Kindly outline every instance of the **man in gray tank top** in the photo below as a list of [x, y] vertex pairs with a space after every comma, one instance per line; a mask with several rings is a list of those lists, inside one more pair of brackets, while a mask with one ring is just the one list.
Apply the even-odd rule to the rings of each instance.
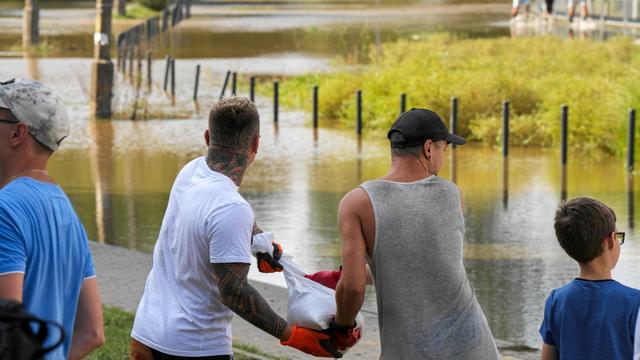
[[379, 325], [382, 350], [380, 359], [421, 359], [490, 360], [499, 358], [498, 351], [484, 315], [478, 303], [463, 266], [463, 246], [464, 224], [460, 192], [455, 184], [437, 176], [445, 160], [444, 151], [449, 143], [461, 145], [465, 143], [464, 139], [449, 132], [440, 117], [430, 110], [413, 109], [402, 114], [393, 124], [388, 134], [391, 143], [392, 163], [387, 175], [380, 179], [366, 182], [346, 195], [340, 203], [338, 221], [343, 243], [343, 272], [336, 289], [337, 313], [332, 326], [348, 329], [354, 325], [355, 318], [364, 301], [367, 260], [372, 271], [377, 297]]

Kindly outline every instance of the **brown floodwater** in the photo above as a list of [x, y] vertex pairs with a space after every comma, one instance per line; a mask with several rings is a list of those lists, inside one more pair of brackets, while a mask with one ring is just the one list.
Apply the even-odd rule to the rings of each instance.
[[[140, 90], [117, 75], [113, 106], [121, 119], [147, 117], [155, 120], [133, 121], [129, 120], [91, 121], [88, 114], [90, 68], [92, 51], [91, 26], [86, 30], [86, 21], [93, 16], [91, 8], [77, 8], [78, 24], [42, 31], [48, 44], [40, 57], [19, 51], [20, 31], [15, 29], [15, 6], [0, 6], [0, 79], [23, 76], [41, 79], [62, 95], [71, 116], [72, 133], [51, 161], [49, 171], [68, 193], [92, 240], [152, 252], [175, 175], [184, 164], [205, 152], [203, 137], [208, 107], [218, 96], [225, 71], [230, 70], [240, 72], [240, 94], [246, 94], [247, 75], [259, 74], [265, 82], [276, 76], [333, 71], [333, 59], [339, 57], [354, 65], [366, 63], [366, 55], [380, 44], [402, 38], [419, 39], [424, 33], [446, 30], [466, 36], [509, 36], [509, 28], [503, 24], [507, 15], [496, 12], [496, 6], [476, 2], [463, 11], [456, 1], [443, 4], [411, 3], [419, 8], [406, 8], [406, 3], [379, 4], [359, 1], [348, 5], [317, 2], [307, 14], [302, 3], [276, 3], [259, 8], [235, 4], [201, 9], [203, 14], [181, 24], [175, 31], [158, 39], [154, 46], [153, 85], [149, 91], [144, 84]], [[513, 148], [506, 166], [498, 149], [471, 144], [447, 151], [449, 159], [440, 175], [457, 183], [465, 197], [465, 266], [496, 338], [537, 348], [544, 301], [550, 290], [577, 276], [577, 266], [564, 255], [553, 234], [553, 211], [563, 197], [594, 196], [616, 209], [619, 229], [628, 233], [614, 277], [628, 285], [640, 288], [640, 242], [634, 228], [639, 224], [635, 210], [640, 182], [628, 177], [621, 158], [592, 159], [570, 155], [566, 176], [566, 192], [561, 191], [562, 176], [557, 149]], [[383, 134], [367, 134], [359, 142], [353, 129], [337, 129], [327, 125], [330, 119], [320, 119], [322, 127], [314, 135], [309, 114], [284, 109], [277, 129], [273, 124], [271, 98], [259, 96], [256, 101], [262, 116], [262, 141], [257, 161], [249, 168], [240, 190], [251, 204], [261, 227], [276, 234], [276, 238], [308, 272], [338, 267], [340, 263], [340, 241], [336, 225], [337, 207], [342, 196], [361, 182], [383, 175], [389, 163], [388, 146]], [[174, 103], [161, 91], [165, 52], [177, 57], [177, 95]], [[191, 101], [195, 64], [203, 66], [198, 106]], [[280, 276], [251, 273], [252, 278], [278, 284], [284, 283]], [[58, 11], [44, 17], [52, 24], [66, 19]], [[375, 311], [375, 295], [369, 290], [365, 307]], [[284, 85], [280, 96], [288, 96]]]

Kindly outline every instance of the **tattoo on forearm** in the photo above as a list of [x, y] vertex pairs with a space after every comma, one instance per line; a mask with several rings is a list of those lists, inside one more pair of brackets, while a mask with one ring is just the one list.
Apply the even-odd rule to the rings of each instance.
[[257, 222], [254, 222], [252, 233], [252, 236], [263, 232], [261, 228], [258, 226]]
[[225, 263], [221, 264], [212, 264], [215, 273], [219, 281], [218, 287], [223, 303], [238, 315], [252, 324], [277, 338], [281, 337], [286, 327], [286, 321], [273, 311], [267, 302], [247, 281], [247, 276], [250, 265], [238, 263]]
[[248, 158], [245, 152], [238, 151], [213, 145], [209, 147], [206, 159], [207, 164], [211, 170], [221, 173], [231, 178], [238, 187], [239, 187], [248, 164]]

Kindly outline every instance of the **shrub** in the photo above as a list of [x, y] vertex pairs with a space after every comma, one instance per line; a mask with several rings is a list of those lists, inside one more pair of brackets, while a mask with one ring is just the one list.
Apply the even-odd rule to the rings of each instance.
[[151, 9], [157, 11], [161, 10], [167, 6], [168, 0], [137, 0], [137, 2], [143, 6]]
[[508, 99], [511, 104], [511, 143], [515, 145], [550, 146], [560, 141], [560, 108], [563, 103], [569, 105], [569, 125], [570, 147], [588, 153], [604, 152], [619, 154], [624, 152], [628, 108], [640, 106], [640, 85], [636, 80], [640, 74], [640, 51], [629, 38], [616, 38], [606, 42], [580, 41], [550, 37], [527, 38], [459, 39], [449, 34], [435, 34], [418, 41], [405, 40], [383, 45], [381, 52], [371, 52], [369, 64], [352, 72], [341, 71], [330, 74], [300, 76], [284, 84], [300, 94], [283, 101], [310, 109], [310, 87], [315, 84], [320, 84], [320, 108], [323, 119], [334, 120], [346, 126], [353, 126], [355, 115], [355, 92], [359, 87], [363, 92], [363, 119], [367, 130], [386, 130], [398, 115], [400, 92], [408, 93], [407, 107], [425, 107], [433, 109], [448, 121], [451, 96], [459, 98], [458, 132], [472, 140], [495, 144], [501, 142], [501, 102]]

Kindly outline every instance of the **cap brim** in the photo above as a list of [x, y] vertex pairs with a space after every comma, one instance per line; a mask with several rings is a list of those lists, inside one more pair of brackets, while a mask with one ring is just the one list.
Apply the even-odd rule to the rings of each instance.
[[463, 138], [454, 134], [448, 133], [450, 134], [447, 134], [446, 140], [448, 143], [452, 143], [456, 145], [462, 145], [466, 143], [466, 140]]

